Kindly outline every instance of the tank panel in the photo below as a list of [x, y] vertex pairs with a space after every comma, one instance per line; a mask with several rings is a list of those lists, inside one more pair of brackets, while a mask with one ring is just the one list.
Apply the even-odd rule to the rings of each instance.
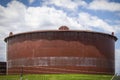
[[88, 32], [72, 31], [47, 31], [45, 32], [40, 32], [24, 34], [14, 36], [10, 37], [7, 39], [8, 49], [8, 73], [11, 74], [16, 73], [20, 73], [22, 67], [23, 69], [24, 67], [24, 73], [91, 73], [108, 74], [114, 74], [114, 47], [115, 39], [111, 36], [103, 34], [97, 33]]

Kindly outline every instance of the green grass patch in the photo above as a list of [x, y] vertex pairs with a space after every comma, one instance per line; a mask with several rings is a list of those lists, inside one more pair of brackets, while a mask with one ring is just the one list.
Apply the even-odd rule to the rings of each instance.
[[[95, 75], [89, 74], [26, 74], [28, 75], [23, 75], [23, 79], [21, 80], [110, 80], [112, 77], [112, 75], [97, 75], [93, 74]], [[0, 78], [0, 80], [20, 80], [20, 75], [3, 75], [5, 76], [1, 75]]]

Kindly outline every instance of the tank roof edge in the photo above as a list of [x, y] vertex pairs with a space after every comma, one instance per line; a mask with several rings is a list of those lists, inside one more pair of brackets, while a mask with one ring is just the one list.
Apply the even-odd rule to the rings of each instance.
[[7, 39], [18, 35], [29, 34], [33, 33], [46, 32], [80, 32], [93, 33], [101, 34], [106, 35], [113, 37], [116, 42], [118, 39], [117, 37], [111, 34], [100, 32], [93, 31], [83, 30], [40, 30], [38, 31], [33, 31], [25, 32], [14, 34], [12, 32], [12, 35], [10, 35], [3, 40], [6, 42], [7, 42]]

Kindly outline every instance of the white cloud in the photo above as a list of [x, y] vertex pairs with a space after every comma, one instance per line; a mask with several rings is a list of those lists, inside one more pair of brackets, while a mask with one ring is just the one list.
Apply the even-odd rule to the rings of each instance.
[[0, 48], [0, 61], [6, 61], [6, 56], [5, 51], [6, 53], [5, 46], [2, 46], [3, 42], [0, 42], [1, 47]]
[[[75, 21], [74, 18], [68, 17], [66, 13], [60, 10], [56, 10], [55, 8], [43, 7], [36, 7], [38, 8], [33, 7], [29, 7], [26, 12], [25, 21], [26, 25], [29, 26], [37, 28], [40, 28], [40, 25], [42, 30], [44, 28], [44, 29], [48, 29], [49, 26], [49, 29], [58, 29], [56, 28], [62, 25], [65, 25], [76, 28], [79, 27], [80, 28], [81, 27], [82, 29], [82, 26]], [[47, 27], [45, 28], [43, 27]]]
[[86, 6], [88, 4], [83, 0], [46, 0], [44, 4], [48, 5], [51, 4], [61, 7], [66, 8], [72, 10], [74, 10], [78, 8], [78, 6]]
[[36, 0], [28, 0], [29, 2], [29, 4], [31, 4]]
[[112, 11], [112, 12], [116, 11], [120, 11], [120, 3], [110, 2], [108, 1], [110, 0], [93, 0], [88, 6], [89, 9], [100, 10]]
[[6, 56], [5, 51], [6, 53], [4, 42], [4, 38], [7, 34], [7, 29], [4, 28], [0, 26], [0, 61], [6, 61]]
[[17, 32], [21, 32], [31, 30], [31, 28], [36, 29], [48, 29], [49, 26], [49, 29], [58, 29], [56, 28], [62, 25], [67, 25], [71, 27], [81, 27], [82, 29], [82, 26], [75, 21], [74, 18], [70, 17], [68, 17], [66, 13], [61, 10], [56, 10], [53, 6], [52, 8], [44, 6], [42, 7], [31, 7], [25, 8], [27, 7], [23, 4], [17, 1], [13, 1], [7, 5], [7, 7], [0, 6], [0, 25], [1, 29], [8, 32], [10, 31]]
[[116, 59], [114, 60], [116, 60], [115, 62], [116, 66], [115, 64], [116, 69], [115, 67], [115, 72], [119, 74], [120, 76], [120, 63], [119, 65], [120, 61], [120, 49], [116, 49], [115, 57]]
[[109, 32], [113, 32], [117, 31], [113, 28], [114, 27], [110, 25], [103, 20], [95, 16], [91, 16], [91, 15], [87, 13], [82, 12], [80, 13], [79, 14], [79, 18], [78, 19], [79, 23], [87, 27], [94, 28], [102, 29], [103, 30]]
[[97, 10], [102, 10], [115, 12], [116, 11], [120, 11], [120, 3], [112, 2], [111, 2], [108, 0], [93, 0], [92, 2], [88, 3], [87, 3], [83, 0], [48, 0], [44, 1], [44, 4], [42, 5], [51, 5], [49, 4], [53, 5], [64, 8], [71, 10], [75, 10], [79, 8], [77, 7], [83, 7], [88, 9]]
[[1, 5], [0, 10], [1, 11], [0, 18], [0, 25], [1, 27], [5, 27], [8, 31], [11, 30], [13, 31], [14, 30], [18, 28], [18, 27], [22, 27], [21, 26], [24, 22], [24, 16], [26, 8], [22, 3], [15, 1], [13, 1], [6, 6], [8, 7], [2, 7]]

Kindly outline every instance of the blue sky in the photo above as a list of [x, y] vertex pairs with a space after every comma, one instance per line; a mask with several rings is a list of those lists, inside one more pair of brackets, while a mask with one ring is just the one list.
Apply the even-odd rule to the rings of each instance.
[[11, 31], [14, 33], [24, 32], [34, 30], [45, 30], [45, 29], [49, 30], [53, 29], [55, 30], [59, 28], [59, 26], [63, 25], [70, 26], [68, 27], [72, 30], [88, 30], [97, 31], [110, 34], [115, 31], [115, 34], [118, 38], [118, 42], [117, 40], [115, 50], [116, 58], [116, 65], [117, 72], [120, 72], [120, 69], [118, 69], [120, 62], [119, 57], [120, 59], [120, 39], [119, 41], [120, 35], [120, 0], [0, 0], [0, 45], [3, 45], [1, 46], [0, 47], [0, 61], [6, 61], [6, 53], [4, 39]]

